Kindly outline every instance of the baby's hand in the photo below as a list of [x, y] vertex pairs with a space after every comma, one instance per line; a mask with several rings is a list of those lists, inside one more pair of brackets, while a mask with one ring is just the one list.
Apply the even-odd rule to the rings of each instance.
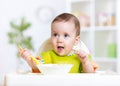
[[[19, 52], [22, 58], [26, 61], [27, 61], [28, 65], [32, 68], [32, 72], [36, 73], [40, 73], [40, 72], [36, 65], [31, 58], [30, 59], [31, 54], [29, 50], [25, 48], [26, 49], [23, 49], [19, 50]], [[37, 59], [39, 59], [38, 56]]]
[[83, 72], [88, 73], [94, 73], [94, 68], [92, 64], [90, 64], [92, 63], [88, 61], [88, 53], [85, 52], [81, 50], [80, 50], [75, 53], [79, 56], [78, 57], [80, 60], [82, 64]]
[[88, 54], [85, 52], [81, 50], [77, 51], [76, 50], [76, 54], [78, 55], [78, 57], [82, 63], [86, 63], [88, 60]]
[[21, 50], [19, 50], [19, 52], [20, 54], [23, 59], [27, 61], [31, 60], [30, 55], [31, 57], [31, 54], [29, 50], [25, 48]]

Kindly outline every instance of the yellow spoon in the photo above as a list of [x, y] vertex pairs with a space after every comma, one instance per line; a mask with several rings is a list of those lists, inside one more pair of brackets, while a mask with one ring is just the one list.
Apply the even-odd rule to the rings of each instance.
[[[31, 55], [30, 58], [34, 61], [36, 65], [40, 64], [40, 63], [35, 57]], [[19, 50], [22, 50], [23, 49], [19, 44], [18, 46]]]
[[36, 65], [39, 65], [40, 63], [35, 57], [31, 55], [30, 58], [34, 61]]

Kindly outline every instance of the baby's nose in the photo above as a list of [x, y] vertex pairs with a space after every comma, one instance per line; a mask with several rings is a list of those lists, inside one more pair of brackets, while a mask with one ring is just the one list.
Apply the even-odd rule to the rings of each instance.
[[64, 39], [60, 36], [59, 36], [57, 41], [60, 42], [64, 41], [62, 40]]

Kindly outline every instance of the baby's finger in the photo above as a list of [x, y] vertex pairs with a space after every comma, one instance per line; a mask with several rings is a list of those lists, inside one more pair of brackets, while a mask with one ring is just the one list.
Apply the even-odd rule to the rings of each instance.
[[27, 50], [29, 49], [23, 49], [23, 51], [22, 49], [20, 53], [22, 57], [22, 58], [26, 59], [30, 59], [27, 57], [30, 57], [31, 53]]
[[21, 55], [23, 53], [28, 50], [25, 48], [20, 50], [19, 51]]
[[41, 60], [40, 56], [36, 56], [37, 61], [38, 60]]
[[83, 59], [86, 58], [86, 54], [87, 55], [84, 51], [80, 50], [75, 53], [79, 56], [79, 58]]
[[26, 58], [29, 57], [30, 57], [31, 54], [27, 51], [26, 51], [21, 55]]

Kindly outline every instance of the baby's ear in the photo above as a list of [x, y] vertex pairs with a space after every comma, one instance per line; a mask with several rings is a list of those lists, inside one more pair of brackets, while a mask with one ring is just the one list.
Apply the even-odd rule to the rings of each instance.
[[75, 45], [77, 45], [78, 44], [80, 40], [80, 36], [76, 36]]

